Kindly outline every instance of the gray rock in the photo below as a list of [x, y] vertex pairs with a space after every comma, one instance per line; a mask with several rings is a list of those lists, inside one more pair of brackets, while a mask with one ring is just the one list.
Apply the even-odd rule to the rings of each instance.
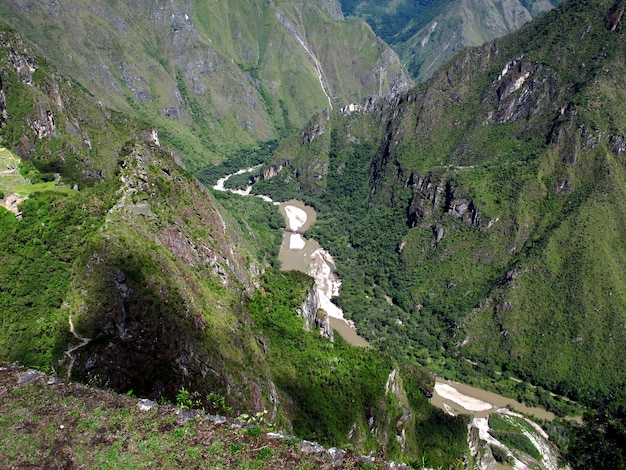
[[148, 411], [157, 406], [157, 403], [151, 400], [147, 399], [140, 399], [137, 404], [138, 408], [142, 411]]
[[194, 419], [198, 416], [199, 412], [198, 410], [183, 408], [184, 409], [179, 409], [177, 412], [177, 423], [180, 424], [185, 424], [185, 423]]
[[300, 450], [304, 453], [310, 454], [314, 454], [321, 453], [325, 451], [325, 448], [317, 443], [304, 440], [300, 444]]
[[19, 374], [18, 376], [17, 383], [21, 385], [22, 384], [26, 384], [34, 381], [41, 378], [45, 377], [45, 374], [41, 372], [34, 370], [29, 370], [27, 371]]
[[376, 459], [374, 457], [370, 456], [360, 456], [358, 459], [359, 462], [364, 463], [368, 462], [373, 463], [374, 463]]
[[61, 378], [52, 376], [48, 378], [47, 384], [49, 385], [64, 384], [65, 382], [65, 380]]
[[208, 414], [207, 419], [216, 424], [224, 424], [227, 420], [228, 419], [224, 416], [214, 415], [209, 415]]
[[412, 468], [405, 464], [394, 462], [386, 462], [385, 468], [389, 469], [390, 470], [411, 470], [409, 469]]
[[327, 452], [331, 458], [331, 462], [333, 466], [339, 466], [343, 464], [343, 461], [345, 457], [346, 453], [344, 450], [339, 449], [332, 447], [334, 448], [329, 448]]
[[285, 440], [289, 440], [296, 439], [296, 437], [294, 436], [277, 433], [273, 432], [270, 432], [266, 434], [267, 437], [271, 439]]

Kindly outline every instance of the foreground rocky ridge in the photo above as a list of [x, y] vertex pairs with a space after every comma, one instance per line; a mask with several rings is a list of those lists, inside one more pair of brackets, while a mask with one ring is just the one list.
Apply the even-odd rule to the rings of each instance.
[[49, 468], [72, 468], [106, 466], [158, 465], [164, 467], [232, 468], [236, 466], [251, 465], [255, 468], [301, 468], [305, 466], [326, 469], [340, 468], [357, 469], [367, 462], [382, 469], [408, 469], [408, 466], [333, 448], [327, 449], [315, 443], [272, 432], [264, 425], [251, 424], [239, 419], [210, 415], [202, 411], [168, 405], [159, 405], [150, 401], [117, 394], [109, 391], [90, 388], [62, 379], [47, 376], [37, 371], [10, 366], [0, 368], [0, 408], [2, 412], [0, 441], [4, 450], [0, 462], [2, 467], [23, 468], [33, 465]]

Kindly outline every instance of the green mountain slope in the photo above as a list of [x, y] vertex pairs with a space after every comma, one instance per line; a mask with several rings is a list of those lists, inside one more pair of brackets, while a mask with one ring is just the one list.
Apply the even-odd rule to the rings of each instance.
[[276, 139], [283, 132], [303, 125], [314, 112], [332, 106], [360, 100], [370, 95], [406, 87], [408, 79], [395, 54], [360, 20], [344, 21], [336, 3], [324, 2], [319, 5], [305, 2], [172, 2], [162, 5], [144, 1], [120, 2], [94, 2], [77, 0], [54, 3], [11, 0], [0, 4], [0, 14], [4, 21], [16, 27], [60, 68], [80, 82], [103, 104], [151, 122], [158, 129], [162, 140], [178, 151], [190, 170], [199, 175], [204, 168], [243, 148], [253, 147], [257, 142]]
[[[276, 272], [269, 266], [283, 234], [277, 208], [266, 203], [219, 198], [234, 213], [246, 212], [246, 220], [234, 220], [199, 181], [178, 164], [171, 151], [162, 145], [155, 128], [102, 105], [77, 82], [58, 72], [13, 30], [0, 29], [0, 155], [7, 168], [0, 173], [1, 202], [0, 225], [0, 364], [19, 363], [102, 388], [224, 413], [251, 413], [283, 431], [330, 445], [339, 445], [389, 458], [414, 459], [427, 454], [434, 463], [444, 465], [460, 460], [467, 449], [465, 418], [448, 417], [430, 405], [426, 397], [433, 390], [433, 378], [425, 369], [403, 364], [374, 349], [355, 348], [338, 339], [334, 343], [321, 337], [318, 331], [305, 331], [305, 305], [314, 318], [319, 309], [308, 301], [314, 281], [305, 274]], [[118, 451], [112, 441], [103, 444], [113, 455]], [[45, 432], [36, 426], [37, 438], [47, 439]], [[19, 452], [12, 448], [8, 465]]]
[[[626, 339], [624, 301], [624, 208], [620, 202], [626, 188], [623, 160], [626, 139], [623, 2], [572, 0], [508, 37], [460, 54], [427, 82], [407, 94], [352, 112], [337, 113], [321, 127], [315, 119], [309, 131], [317, 130], [315, 139], [295, 137], [279, 148], [271, 163], [288, 177], [264, 181], [258, 190], [309, 191], [307, 198], [320, 211], [315, 237], [335, 255], [343, 285], [341, 304], [373, 344], [438, 368], [491, 375], [505, 372], [595, 405], [624, 392], [625, 363], [623, 344]], [[511, 384], [502, 383], [503, 390], [511, 392]]]
[[365, 19], [373, 27], [374, 31], [397, 51], [403, 63], [417, 80], [423, 80], [429, 77], [464, 46], [476, 46], [519, 29], [522, 25], [542, 14], [559, 4], [561, 0], [500, 0], [488, 2], [472, 0], [438, 0], [402, 1], [385, 4], [368, 0], [342, 0], [341, 4], [345, 14]]

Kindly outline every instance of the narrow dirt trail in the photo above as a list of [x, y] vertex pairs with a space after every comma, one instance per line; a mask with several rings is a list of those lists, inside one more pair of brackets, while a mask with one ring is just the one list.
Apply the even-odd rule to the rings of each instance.
[[64, 352], [64, 355], [67, 356], [70, 362], [68, 367], [67, 376], [68, 379], [71, 378], [71, 374], [75, 361], [75, 357], [71, 354], [78, 349], [88, 344], [92, 340], [84, 337], [76, 333], [72, 319], [71, 315], [68, 316], [69, 329], [73, 336], [81, 342], [80, 344], [71, 348]]

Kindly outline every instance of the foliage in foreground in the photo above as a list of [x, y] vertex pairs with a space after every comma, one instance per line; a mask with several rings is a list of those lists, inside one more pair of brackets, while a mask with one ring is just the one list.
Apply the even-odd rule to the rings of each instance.
[[[355, 445], [366, 451], [373, 451], [381, 446], [387, 458], [396, 459], [400, 458], [413, 459], [426, 454], [431, 465], [450, 465], [466, 451], [467, 422], [463, 419], [451, 417], [429, 404], [424, 394], [432, 390], [432, 376], [422, 369], [417, 367], [399, 367], [408, 399], [403, 405], [396, 396], [387, 392], [385, 386], [391, 373], [398, 365], [387, 356], [371, 348], [362, 348], [349, 345], [336, 333], [334, 343], [322, 338], [317, 331], [303, 332], [303, 319], [294, 313], [301, 305], [312, 285], [312, 279], [300, 273], [269, 270], [263, 278], [262, 287], [253, 297], [249, 307], [251, 317], [268, 345], [267, 357], [274, 383], [289, 396], [290, 404], [285, 406], [287, 415], [292, 417], [293, 430], [296, 435], [330, 445]], [[407, 406], [414, 418], [401, 426], [406, 426], [406, 449], [401, 449], [395, 437], [397, 423], [406, 418]], [[388, 432], [389, 438], [381, 438]]]
[[583, 424], [573, 426], [567, 451], [567, 459], [575, 470], [589, 469], [609, 469], [622, 470], [626, 469], [626, 404], [613, 403], [603, 410], [584, 415]]
[[[66, 468], [70, 466], [99, 469], [113, 468], [124, 469], [152, 467], [163, 468], [248, 469], [306, 469], [333, 468], [329, 454], [308, 454], [300, 452], [298, 439], [271, 439], [263, 432], [256, 432], [254, 427], [239, 429], [231, 426], [232, 420], [218, 425], [202, 412], [191, 421], [183, 422], [173, 406], [157, 406], [148, 411], [140, 411], [136, 398], [89, 388], [57, 379], [48, 381], [45, 377], [21, 385], [17, 384], [18, 373], [25, 372], [11, 367], [0, 367], [0, 448], [4, 449], [0, 456], [0, 468]], [[348, 451], [341, 468], [359, 469], [362, 463], [357, 455]], [[374, 468], [384, 468], [379, 460]]]

